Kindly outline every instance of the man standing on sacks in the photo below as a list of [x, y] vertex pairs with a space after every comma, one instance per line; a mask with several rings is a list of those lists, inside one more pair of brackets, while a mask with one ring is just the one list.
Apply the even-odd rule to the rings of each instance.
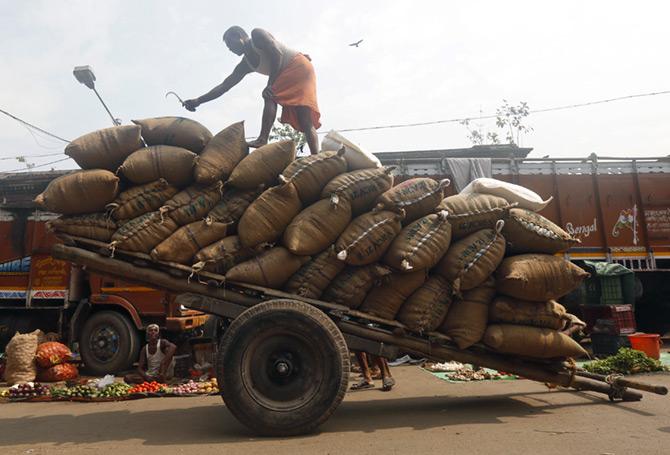
[[251, 37], [240, 26], [232, 26], [223, 34], [223, 40], [231, 52], [243, 58], [230, 75], [220, 84], [205, 94], [197, 98], [187, 100], [183, 103], [186, 110], [193, 111], [201, 104], [218, 98], [240, 82], [248, 74], [254, 72], [268, 76], [268, 83], [261, 95], [265, 101], [262, 119], [261, 131], [257, 139], [247, 144], [251, 147], [256, 148], [267, 144], [272, 126], [276, 117], [277, 103], [282, 106], [281, 122], [289, 124], [295, 129], [304, 133], [312, 155], [320, 152], [316, 130], [321, 126], [316, 94], [316, 76], [309, 56], [290, 49], [278, 41], [267, 31], [257, 28], [251, 31]]

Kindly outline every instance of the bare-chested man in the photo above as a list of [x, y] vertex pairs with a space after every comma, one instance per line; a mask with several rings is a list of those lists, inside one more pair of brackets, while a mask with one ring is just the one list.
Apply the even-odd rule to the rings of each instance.
[[320, 127], [320, 115], [317, 102], [315, 73], [309, 57], [291, 49], [279, 42], [267, 31], [257, 28], [252, 31], [250, 37], [240, 26], [232, 26], [223, 34], [223, 40], [229, 49], [237, 55], [243, 56], [242, 60], [222, 83], [200, 97], [184, 101], [185, 109], [193, 112], [201, 104], [218, 98], [240, 82], [247, 74], [255, 72], [268, 76], [268, 83], [262, 93], [265, 102], [262, 119], [261, 131], [257, 139], [249, 143], [249, 147], [260, 147], [268, 142], [270, 132], [276, 116], [277, 104], [282, 106], [281, 122], [290, 124], [293, 128], [304, 133], [311, 153], [315, 154], [319, 152], [319, 147], [316, 129]]

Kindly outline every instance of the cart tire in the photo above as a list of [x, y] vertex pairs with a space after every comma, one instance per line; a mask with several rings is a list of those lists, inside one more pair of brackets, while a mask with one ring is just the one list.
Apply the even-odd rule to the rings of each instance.
[[301, 302], [289, 300], [271, 300], [251, 307], [233, 321], [221, 341], [217, 364], [217, 376], [226, 406], [237, 419], [258, 434], [269, 436], [291, 436], [311, 432], [328, 419], [344, 398], [348, 384], [349, 374], [349, 354], [343, 335], [333, 321], [317, 308]]

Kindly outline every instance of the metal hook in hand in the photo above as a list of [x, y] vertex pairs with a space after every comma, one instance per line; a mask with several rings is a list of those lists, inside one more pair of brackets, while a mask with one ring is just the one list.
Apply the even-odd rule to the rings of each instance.
[[171, 94], [175, 96], [178, 99], [182, 106], [185, 106], [184, 102], [178, 94], [177, 94], [173, 91], [168, 91], [165, 95], [166, 99], [167, 97], [167, 96]]

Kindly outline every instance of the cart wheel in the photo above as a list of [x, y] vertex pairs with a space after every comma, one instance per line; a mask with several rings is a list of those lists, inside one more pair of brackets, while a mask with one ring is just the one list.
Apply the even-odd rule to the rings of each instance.
[[343, 336], [333, 321], [317, 308], [301, 302], [289, 300], [271, 300], [251, 307], [233, 321], [222, 339], [218, 355], [217, 375], [226, 405], [235, 417], [258, 434], [272, 436], [287, 436], [308, 433], [327, 420], [343, 399], [348, 384], [349, 368], [348, 350]]

